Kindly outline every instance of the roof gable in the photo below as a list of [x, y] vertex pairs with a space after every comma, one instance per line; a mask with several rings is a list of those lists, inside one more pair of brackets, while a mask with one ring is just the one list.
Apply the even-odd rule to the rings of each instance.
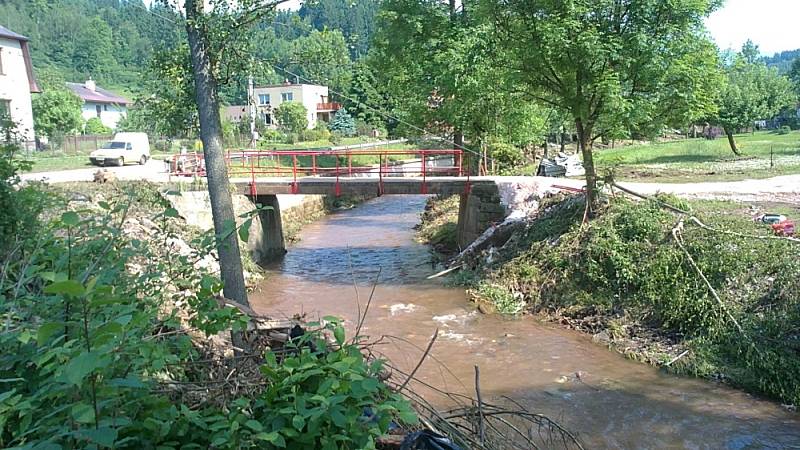
[[128, 105], [131, 102], [127, 99], [102, 88], [98, 87], [93, 91], [87, 88], [84, 84], [67, 82], [66, 86], [85, 102], [101, 103], [110, 104]]
[[14, 32], [2, 26], [0, 26], [0, 37], [18, 40], [21, 41], [27, 41], [30, 40], [26, 37], [20, 34]]

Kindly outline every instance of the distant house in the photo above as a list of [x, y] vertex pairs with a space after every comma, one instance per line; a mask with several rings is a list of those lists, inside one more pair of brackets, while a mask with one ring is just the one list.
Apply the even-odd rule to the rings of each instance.
[[28, 45], [28, 38], [0, 26], [0, 115], [10, 118], [17, 126], [18, 138], [26, 144], [32, 146], [35, 138], [31, 100], [31, 93], [41, 92], [35, 80]]
[[282, 84], [253, 87], [253, 105], [237, 105], [226, 107], [223, 111], [224, 118], [232, 122], [237, 123], [249, 119], [251, 108], [256, 108], [256, 119], [268, 126], [275, 128], [274, 110], [284, 102], [293, 102], [302, 103], [308, 111], [308, 125], [310, 129], [315, 127], [318, 121], [322, 120], [328, 123], [341, 107], [340, 103], [330, 102], [328, 94], [328, 86], [305, 84], [292, 84], [288, 82]]
[[83, 83], [66, 83], [67, 87], [79, 97], [84, 102], [82, 108], [82, 117], [86, 120], [96, 117], [101, 119], [102, 123], [106, 126], [115, 129], [120, 119], [127, 114], [127, 107], [130, 103], [130, 101], [107, 90], [97, 87], [94, 80], [90, 79]]

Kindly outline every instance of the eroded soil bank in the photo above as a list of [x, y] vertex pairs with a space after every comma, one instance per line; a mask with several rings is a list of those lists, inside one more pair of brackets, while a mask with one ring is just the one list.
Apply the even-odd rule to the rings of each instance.
[[[299, 242], [290, 249], [284, 260], [267, 269], [272, 273], [250, 297], [255, 310], [274, 317], [290, 316], [302, 310], [310, 317], [336, 315], [344, 318], [352, 334], [356, 325], [359, 310], [364, 311], [374, 279], [378, 280], [363, 330], [375, 339], [387, 335], [379, 347], [400, 371], [411, 371], [436, 328], [440, 335], [432, 350], [432, 359], [425, 361], [417, 375], [424, 381], [447, 391], [473, 394], [474, 365], [480, 366], [483, 395], [499, 403], [506, 395], [533, 411], [544, 413], [578, 433], [587, 448], [788, 448], [800, 441], [800, 418], [773, 402], [762, 400], [720, 384], [670, 375], [649, 366], [631, 361], [592, 341], [589, 336], [529, 318], [515, 319], [479, 313], [462, 288], [451, 287], [441, 280], [426, 280], [427, 276], [440, 269], [432, 265], [429, 247], [415, 242], [415, 227], [427, 198], [398, 196], [373, 199], [356, 208], [336, 213], [304, 228]], [[448, 400], [416, 385], [434, 403], [445, 404]]]

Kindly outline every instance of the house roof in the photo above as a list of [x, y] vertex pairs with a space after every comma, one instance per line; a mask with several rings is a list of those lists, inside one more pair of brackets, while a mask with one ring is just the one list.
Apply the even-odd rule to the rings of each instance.
[[123, 97], [117, 95], [107, 90], [98, 87], [93, 91], [89, 89], [82, 83], [75, 83], [67, 82], [66, 85], [71, 90], [85, 102], [126, 105], [130, 104], [129, 100]]
[[26, 37], [20, 34], [14, 32], [2, 26], [0, 26], [0, 37], [18, 40], [21, 41], [27, 41], [30, 40]]

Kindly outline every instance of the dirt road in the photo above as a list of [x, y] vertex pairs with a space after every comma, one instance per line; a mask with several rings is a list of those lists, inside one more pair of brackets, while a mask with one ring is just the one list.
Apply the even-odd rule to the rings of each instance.
[[[800, 175], [788, 175], [766, 179], [737, 181], [733, 182], [662, 183], [645, 183], [623, 182], [619, 184], [642, 194], [651, 195], [659, 192], [670, 193], [684, 197], [708, 199], [726, 199], [742, 201], [800, 203]], [[109, 167], [105, 169], [115, 173], [120, 180], [136, 180], [156, 182], [168, 182], [169, 178], [164, 161], [150, 160], [145, 166], [128, 165], [121, 167]], [[28, 181], [35, 180], [53, 183], [83, 181], [92, 181], [94, 173], [100, 168], [89, 168], [72, 170], [23, 174], [22, 179]], [[583, 187], [583, 182], [579, 180], [548, 178], [548, 184], [557, 184], [575, 187]], [[522, 180], [526, 177], [491, 177], [512, 180]]]

